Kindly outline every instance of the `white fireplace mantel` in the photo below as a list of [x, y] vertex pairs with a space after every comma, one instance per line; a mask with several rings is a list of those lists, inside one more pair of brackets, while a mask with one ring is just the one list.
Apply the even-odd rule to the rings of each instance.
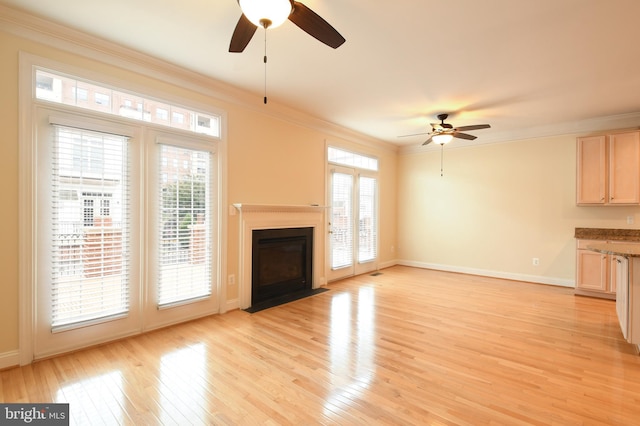
[[239, 219], [239, 268], [238, 287], [239, 303], [241, 310], [251, 307], [251, 288], [252, 242], [253, 230], [263, 229], [309, 227], [313, 227], [313, 288], [317, 288], [324, 284], [324, 246], [323, 233], [324, 215], [327, 207], [313, 204], [309, 205], [280, 205], [246, 204], [239, 203], [232, 205], [240, 212]]

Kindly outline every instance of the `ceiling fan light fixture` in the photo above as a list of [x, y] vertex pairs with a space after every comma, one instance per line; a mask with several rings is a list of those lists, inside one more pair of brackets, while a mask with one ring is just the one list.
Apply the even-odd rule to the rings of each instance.
[[256, 26], [274, 28], [284, 23], [292, 12], [292, 5], [290, 0], [238, 0], [239, 5], [244, 15]]
[[433, 136], [432, 139], [436, 144], [443, 145], [451, 141], [453, 137], [451, 134], [447, 134], [443, 133], [444, 134], [438, 134]]

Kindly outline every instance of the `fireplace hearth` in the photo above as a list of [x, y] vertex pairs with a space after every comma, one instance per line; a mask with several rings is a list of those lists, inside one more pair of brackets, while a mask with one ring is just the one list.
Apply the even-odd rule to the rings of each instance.
[[304, 295], [312, 290], [313, 276], [313, 227], [303, 227], [301, 228], [286, 228], [253, 230], [252, 234], [251, 303], [254, 306], [278, 300], [294, 297], [300, 294]]

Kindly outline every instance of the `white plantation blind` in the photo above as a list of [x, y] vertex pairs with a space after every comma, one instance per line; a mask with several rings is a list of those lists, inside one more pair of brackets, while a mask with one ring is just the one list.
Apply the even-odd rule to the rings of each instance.
[[58, 125], [54, 125], [51, 186], [51, 240], [52, 246], [51, 269], [51, 323], [53, 331], [67, 328], [90, 321], [107, 320], [127, 313], [129, 309], [130, 259], [130, 205], [129, 184], [128, 137]]
[[331, 188], [331, 267], [333, 270], [353, 265], [353, 188], [354, 184], [353, 175], [332, 171]]
[[359, 176], [359, 227], [358, 260], [360, 263], [375, 260], [377, 256], [377, 210], [376, 206], [377, 202], [376, 198], [377, 194], [377, 181], [374, 177]]
[[210, 152], [160, 144], [159, 179], [159, 232], [158, 291], [158, 306], [162, 307], [185, 302], [210, 296], [212, 289], [212, 236], [210, 192], [211, 156]]

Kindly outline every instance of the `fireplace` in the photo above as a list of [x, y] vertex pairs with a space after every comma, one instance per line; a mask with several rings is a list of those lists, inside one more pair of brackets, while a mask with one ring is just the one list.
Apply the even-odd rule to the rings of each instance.
[[307, 285], [311, 285], [312, 291], [318, 290], [326, 281], [324, 274], [324, 239], [320, 237], [325, 221], [325, 207], [316, 205], [272, 205], [250, 204], [233, 204], [234, 208], [239, 214], [239, 256], [238, 297], [237, 301], [229, 300], [226, 305], [221, 307], [221, 313], [236, 307], [245, 310], [252, 308], [253, 292], [252, 280], [253, 274], [253, 231], [299, 228], [312, 228], [312, 241], [307, 242], [307, 251], [306, 256], [312, 256], [312, 265], [306, 271], [311, 275], [311, 279], [307, 279]]
[[302, 227], [300, 228], [286, 228], [253, 230], [252, 234], [251, 303], [255, 305], [279, 298], [291, 296], [301, 292], [307, 292], [312, 289], [313, 277], [313, 227]]

